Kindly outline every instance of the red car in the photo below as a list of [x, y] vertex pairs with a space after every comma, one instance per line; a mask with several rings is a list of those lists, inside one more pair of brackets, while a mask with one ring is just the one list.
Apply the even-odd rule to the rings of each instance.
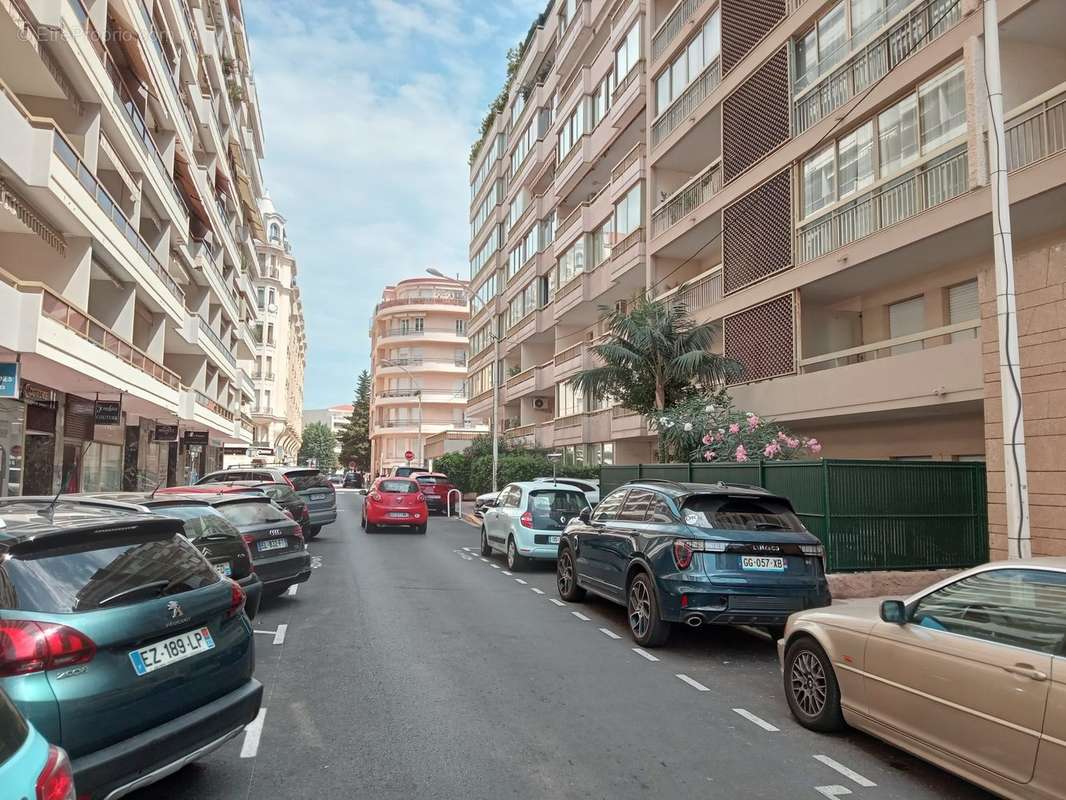
[[366, 532], [375, 531], [380, 526], [413, 526], [418, 534], [425, 534], [428, 521], [428, 510], [426, 498], [417, 482], [410, 478], [397, 478], [383, 477], [376, 480], [367, 496], [363, 506], [361, 525]]
[[422, 473], [414, 476], [426, 498], [427, 505], [430, 511], [447, 511], [450, 502], [453, 511], [456, 506], [456, 494], [449, 499], [449, 493], [457, 488], [446, 475], [441, 473]]

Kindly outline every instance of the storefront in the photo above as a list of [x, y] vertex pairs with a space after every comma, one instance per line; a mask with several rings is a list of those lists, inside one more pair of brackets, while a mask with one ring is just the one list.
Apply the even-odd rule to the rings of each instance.
[[43, 386], [27, 381], [22, 381], [21, 394], [25, 412], [25, 423], [21, 494], [30, 496], [53, 494], [57, 488], [57, 430], [62, 409], [56, 392]]
[[126, 468], [122, 487], [128, 491], [149, 491], [158, 486], [175, 486], [175, 475], [178, 423], [162, 422], [142, 418], [137, 425], [127, 425], [125, 431]]
[[21, 494], [25, 427], [25, 405], [18, 399], [0, 399], [0, 497], [15, 496]]

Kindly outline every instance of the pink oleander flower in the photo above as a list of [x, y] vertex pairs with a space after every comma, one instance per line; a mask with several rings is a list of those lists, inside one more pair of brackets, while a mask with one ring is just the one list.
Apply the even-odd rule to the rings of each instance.
[[811, 453], [816, 454], [820, 453], [822, 449], [822, 445], [815, 440], [811, 440], [808, 446]]
[[712, 450], [708, 450], [704, 452], [704, 459], [708, 461], [716, 459], [716, 453]]
[[724, 440], [724, 432], [720, 430], [716, 436], [716, 440], [720, 442]]
[[739, 423], [732, 423], [729, 427], [729, 432], [733, 434], [739, 433], [740, 427]]
[[709, 445], [713, 443], [713, 438], [710, 433], [703, 435], [701, 442], [705, 445]]
[[748, 425], [750, 430], [755, 430], [759, 426], [761, 421], [758, 416], [752, 415], [748, 420]]
[[749, 460], [746, 448], [742, 443], [737, 448], [735, 452], [735, 458], [737, 462], [745, 462]]
[[799, 439], [789, 437], [785, 442], [788, 447], [794, 449], [800, 446]]
[[783, 431], [779, 431], [777, 435], [777, 438], [782, 441], [784, 441], [788, 438], [787, 434]]
[[764, 449], [764, 456], [768, 458], [772, 458], [780, 452], [780, 445], [776, 442], [770, 442]]

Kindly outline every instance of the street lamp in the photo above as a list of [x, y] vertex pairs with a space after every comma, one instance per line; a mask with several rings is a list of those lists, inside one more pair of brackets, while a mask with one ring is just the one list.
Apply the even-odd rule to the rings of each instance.
[[[493, 494], [498, 491], [498, 463], [499, 459], [498, 444], [499, 431], [498, 424], [500, 353], [500, 340], [490, 323], [488, 334], [494, 345], [492, 383], [492, 407], [490, 433], [492, 444], [492, 475], [491, 486]], [[444, 274], [434, 267], [428, 267], [427, 273], [436, 277], [462, 285], [461, 282]], [[467, 289], [466, 294], [472, 305], [476, 300], [484, 306], [485, 302]]]
[[[418, 399], [418, 425], [417, 429], [418, 443], [418, 464], [420, 467], [424, 466], [423, 438], [422, 433], [422, 392], [420, 388], [415, 388], [415, 395]], [[392, 359], [383, 359], [381, 362], [382, 366], [396, 367], [402, 370], [408, 376], [413, 388], [416, 382], [411, 372], [404, 366], [397, 361]]]

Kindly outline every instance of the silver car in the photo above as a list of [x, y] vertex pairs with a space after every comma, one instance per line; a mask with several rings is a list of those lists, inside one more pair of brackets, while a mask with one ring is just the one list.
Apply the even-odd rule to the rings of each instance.
[[495, 505], [485, 508], [482, 521], [481, 554], [486, 557], [497, 551], [506, 554], [508, 567], [512, 570], [522, 570], [532, 560], [556, 560], [561, 533], [569, 522], [590, 506], [585, 494], [578, 488], [564, 484], [531, 481], [511, 483], [503, 488]]

